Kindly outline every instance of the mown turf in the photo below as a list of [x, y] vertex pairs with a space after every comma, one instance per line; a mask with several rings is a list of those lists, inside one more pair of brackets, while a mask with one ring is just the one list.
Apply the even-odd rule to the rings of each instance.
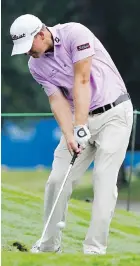
[[32, 265], [37, 266], [43, 266], [47, 265], [51, 266], [55, 265], [68, 266], [73, 265], [77, 266], [86, 265], [96, 266], [100, 265], [107, 266], [111, 265], [118, 266], [136, 266], [140, 265], [140, 238], [140, 216], [137, 214], [120, 210], [116, 212], [111, 224], [109, 241], [108, 246], [108, 255], [104, 256], [84, 256], [82, 253], [82, 244], [89, 224], [91, 211], [91, 204], [73, 199], [69, 203], [69, 209], [67, 219], [67, 225], [63, 235], [63, 244], [62, 246], [64, 254], [38, 254], [34, 255], [29, 253], [24, 254], [16, 251], [12, 244], [15, 240], [25, 244], [29, 248], [40, 236], [42, 228], [43, 199], [45, 180], [45, 172], [6, 172], [2, 174], [2, 253], [2, 266], [28, 266]]
[[32, 266], [30, 265], [37, 266], [67, 266], [113, 266], [139, 266], [140, 258], [140, 256], [136, 255], [126, 254], [125, 256], [121, 256], [117, 255], [113, 256], [106, 255], [108, 256], [94, 256], [94, 257], [82, 255], [82, 254], [73, 255], [65, 254], [61, 255], [55, 254], [24, 254], [14, 253], [16, 254], [10, 253], [4, 253], [6, 252], [2, 253], [3, 257], [3, 259], [2, 266], [8, 266], [6, 265], [15, 266]]
[[[3, 171], [2, 174], [2, 179], [4, 179], [4, 182], [8, 184], [12, 184], [21, 187], [26, 190], [29, 191], [31, 186], [33, 194], [37, 190], [38, 191], [38, 195], [41, 195], [44, 191], [44, 187], [47, 179], [49, 175], [50, 171], [46, 169], [40, 169], [40, 171], [38, 167], [38, 170], [34, 171]], [[76, 189], [73, 191], [72, 198], [81, 200], [85, 200], [87, 198], [91, 199], [93, 198], [92, 179], [92, 171], [87, 171], [85, 175], [81, 178], [80, 182]], [[131, 185], [131, 200], [136, 202], [140, 201], [140, 180], [136, 179]], [[127, 186], [126, 186], [119, 191], [119, 195], [118, 199], [121, 200], [126, 200], [127, 198], [128, 189]], [[8, 181], [12, 179], [12, 182]], [[41, 181], [39, 184], [39, 180]]]

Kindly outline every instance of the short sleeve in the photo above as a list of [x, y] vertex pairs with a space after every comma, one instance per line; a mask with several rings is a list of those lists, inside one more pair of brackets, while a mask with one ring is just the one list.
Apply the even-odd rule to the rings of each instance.
[[94, 45], [94, 40], [95, 36], [94, 35], [88, 28], [83, 25], [79, 23], [74, 23], [74, 24], [71, 28], [67, 38], [68, 38], [68, 44], [70, 47], [70, 51], [72, 59], [73, 64], [74, 63], [81, 60], [86, 58], [95, 54]]
[[48, 96], [50, 96], [60, 89], [57, 88], [59, 87], [57, 87], [51, 83], [49, 81], [45, 80], [33, 70], [29, 67], [30, 72], [32, 76], [37, 82], [39, 84], [43, 87], [44, 90], [47, 95]]

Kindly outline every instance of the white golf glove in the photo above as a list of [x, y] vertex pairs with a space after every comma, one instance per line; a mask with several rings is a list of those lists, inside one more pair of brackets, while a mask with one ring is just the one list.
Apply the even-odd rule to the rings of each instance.
[[89, 130], [86, 125], [77, 125], [79, 126], [75, 126], [74, 129], [74, 135], [75, 139], [80, 146], [81, 146], [84, 150], [88, 142], [91, 137], [90, 131]]

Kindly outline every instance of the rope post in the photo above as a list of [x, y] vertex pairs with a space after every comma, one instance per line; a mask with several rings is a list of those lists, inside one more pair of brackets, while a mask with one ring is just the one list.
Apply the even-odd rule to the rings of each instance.
[[130, 169], [129, 173], [128, 188], [127, 203], [127, 211], [131, 210], [130, 209], [130, 205], [131, 189], [131, 184], [133, 169], [134, 157], [135, 145], [136, 133], [137, 119], [137, 115], [138, 113], [135, 109], [133, 117], [134, 117], [134, 118], [132, 130], [132, 134], [131, 149], [131, 154]]

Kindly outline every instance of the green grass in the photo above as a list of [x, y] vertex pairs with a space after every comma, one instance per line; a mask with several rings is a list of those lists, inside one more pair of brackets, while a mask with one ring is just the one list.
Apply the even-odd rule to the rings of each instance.
[[73, 266], [71, 265], [78, 266], [83, 266], [81, 265], [88, 266], [112, 266], [110, 265], [117, 266], [138, 266], [140, 261], [140, 256], [134, 255], [128, 255], [130, 254], [120, 257], [119, 255], [111, 256], [99, 257], [95, 256], [94, 258], [89, 256], [85, 256], [80, 254], [74, 255], [72, 256], [68, 254], [59, 255], [53, 254], [38, 254], [35, 255], [31, 254], [25, 254], [21, 253], [13, 254], [16, 256], [12, 256], [14, 255], [10, 253], [2, 253], [3, 255], [3, 266], [8, 266], [6, 265], [15, 266], [32, 266], [30, 265], [37, 266], [64, 266], [62, 265], [69, 266]]
[[[26, 191], [30, 191], [30, 187], [32, 187], [32, 192], [34, 193], [37, 189], [38, 195], [41, 195], [44, 191], [44, 187], [49, 174], [49, 170], [44, 170], [42, 171], [3, 171], [2, 176], [4, 180], [4, 182], [8, 184], [9, 183], [9, 179], [12, 180], [11, 184], [21, 187], [22, 186]], [[72, 198], [80, 200], [84, 200], [87, 198], [93, 198], [92, 179], [92, 172], [88, 171], [81, 179], [80, 183], [77, 188], [73, 191]], [[140, 180], [136, 179], [131, 185], [131, 200], [136, 201], [140, 201]], [[121, 200], [126, 200], [127, 198], [128, 189], [129, 188], [125, 187], [119, 191], [119, 195], [118, 199]], [[38, 181], [41, 180], [41, 182]]]
[[[48, 173], [47, 171], [40, 172], [36, 171], [34, 172], [3, 172], [2, 175], [2, 266], [45, 266], [47, 265], [52, 266], [54, 265], [69, 266], [73, 265], [78, 266], [84, 265], [95, 266], [101, 265], [106, 266], [136, 266], [140, 265], [140, 216], [137, 214], [120, 210], [116, 211], [111, 225], [107, 256], [86, 256], [82, 254], [82, 244], [89, 224], [91, 211], [91, 204], [81, 201], [72, 198], [69, 203], [69, 209], [67, 219], [67, 225], [63, 235], [63, 254], [33, 254], [16, 252], [16, 249], [11, 245], [15, 240], [25, 244], [29, 248], [40, 236], [42, 228], [43, 202], [44, 187]], [[81, 186], [84, 186], [84, 179]]]

